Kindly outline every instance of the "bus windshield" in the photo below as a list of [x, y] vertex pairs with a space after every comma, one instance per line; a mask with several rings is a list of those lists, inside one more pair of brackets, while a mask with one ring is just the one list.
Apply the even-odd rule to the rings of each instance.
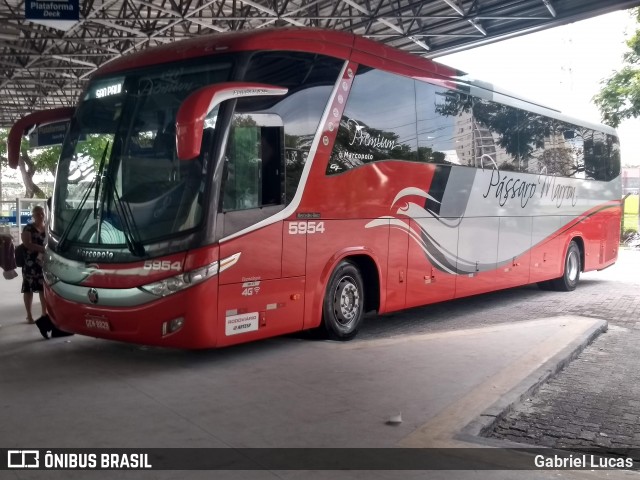
[[[202, 66], [193, 64], [140, 70], [128, 74], [93, 80], [78, 108], [64, 146], [57, 172], [52, 231], [59, 236], [62, 249], [66, 241], [89, 246], [128, 246], [132, 253], [140, 250], [141, 245], [177, 235], [195, 228], [202, 221], [204, 201], [202, 195], [209, 166], [205, 147], [199, 157], [185, 161], [177, 159], [175, 135], [176, 114], [183, 100], [195, 90], [203, 86], [229, 80], [233, 63], [228, 56]], [[205, 121], [205, 132], [214, 132], [218, 108], [210, 112]], [[203, 135], [203, 143], [212, 136]]]

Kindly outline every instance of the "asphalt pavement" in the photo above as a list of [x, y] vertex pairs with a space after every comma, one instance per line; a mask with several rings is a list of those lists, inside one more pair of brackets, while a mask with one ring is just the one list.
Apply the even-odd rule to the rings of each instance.
[[[171, 478], [340, 478], [584, 479], [637, 477], [636, 471], [595, 469], [541, 470], [531, 467], [531, 456], [509, 450], [514, 447], [590, 448], [597, 453], [638, 446], [640, 402], [637, 392], [640, 376], [636, 368], [640, 329], [640, 251], [622, 251], [618, 264], [604, 271], [585, 274], [574, 293], [545, 292], [530, 286], [420, 308], [392, 315], [369, 317], [358, 338], [346, 343], [313, 340], [299, 334], [220, 350], [190, 352], [143, 347], [78, 336], [43, 341], [35, 327], [24, 322], [19, 279], [0, 282], [0, 449], [122, 448], [227, 449], [245, 458], [265, 449], [319, 448], [334, 456], [335, 467], [283, 469], [269, 457], [264, 471], [202, 469], [185, 471], [159, 470], [144, 472], [50, 470], [0, 470], [0, 479]], [[400, 463], [405, 448], [442, 457], [439, 467], [402, 470], [416, 463]], [[353, 460], [362, 460], [362, 468], [353, 468]], [[354, 448], [364, 449], [365, 458], [359, 457]], [[545, 448], [545, 455], [553, 457], [555, 451]], [[327, 448], [348, 452], [347, 457]]]

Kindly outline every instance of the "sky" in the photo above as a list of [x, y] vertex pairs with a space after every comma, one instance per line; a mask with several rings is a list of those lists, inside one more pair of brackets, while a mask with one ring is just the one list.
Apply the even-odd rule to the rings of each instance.
[[[627, 49], [626, 42], [639, 26], [630, 11], [619, 11], [560, 27], [557, 27], [453, 54], [436, 58], [437, 61], [466, 72], [475, 78], [492, 83], [523, 97], [557, 109], [570, 116], [597, 123], [601, 122], [600, 114], [592, 99], [601, 89], [601, 81], [609, 77], [623, 65], [622, 56]], [[640, 165], [640, 118], [623, 122], [617, 129], [620, 140], [623, 165]]]

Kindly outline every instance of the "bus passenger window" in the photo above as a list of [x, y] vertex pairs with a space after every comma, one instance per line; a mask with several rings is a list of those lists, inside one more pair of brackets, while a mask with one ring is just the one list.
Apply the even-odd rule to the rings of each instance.
[[544, 161], [544, 173], [549, 175], [570, 177], [585, 178], [584, 143], [584, 136], [587, 130], [583, 128], [557, 120], [553, 120], [551, 132], [548, 145], [545, 146]]
[[223, 192], [222, 211], [229, 211], [250, 209], [271, 205], [279, 205], [283, 203], [284, 161], [283, 126], [270, 126], [274, 123], [282, 123], [273, 120], [274, 115], [256, 114], [236, 114], [232, 122], [225, 155], [225, 173], [223, 181]]
[[473, 164], [473, 144], [472, 140], [473, 128], [471, 116], [471, 97], [464, 93], [445, 89], [428, 83], [416, 82], [417, 134], [418, 138], [418, 161], [427, 163], [467, 165]]
[[277, 205], [283, 203], [282, 194], [282, 180], [283, 150], [281, 142], [282, 134], [282, 128], [278, 127], [262, 127], [261, 141], [262, 179], [262, 184], [261, 205]]
[[418, 157], [417, 153], [418, 147], [416, 131], [415, 83], [413, 79], [361, 66], [357, 72], [339, 125], [335, 143], [326, 171], [327, 175], [339, 174], [372, 162], [395, 160], [417, 161]]
[[479, 98], [474, 98], [473, 105], [473, 122], [475, 155], [474, 166], [481, 168], [496, 168], [509, 171], [526, 171], [522, 160], [528, 148], [528, 142], [519, 142], [522, 136], [519, 130], [520, 118], [520, 111], [513, 107], [499, 103]]

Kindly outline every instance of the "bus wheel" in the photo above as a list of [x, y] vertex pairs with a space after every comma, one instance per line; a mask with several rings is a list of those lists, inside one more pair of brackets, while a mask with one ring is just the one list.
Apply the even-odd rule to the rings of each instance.
[[564, 266], [564, 271], [563, 276], [551, 281], [552, 289], [558, 291], [573, 291], [576, 287], [580, 278], [581, 266], [581, 257], [580, 250], [575, 241], [571, 241], [567, 250]]
[[350, 340], [356, 336], [364, 314], [364, 290], [362, 277], [357, 267], [349, 261], [342, 261], [331, 275], [325, 295], [323, 306], [323, 327], [329, 338], [346, 341]]

